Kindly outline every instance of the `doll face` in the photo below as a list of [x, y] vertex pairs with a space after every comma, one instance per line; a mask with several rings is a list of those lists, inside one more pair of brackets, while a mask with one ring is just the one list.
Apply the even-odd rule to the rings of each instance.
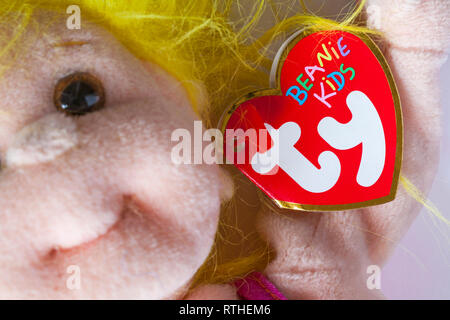
[[[222, 196], [230, 190], [230, 185], [215, 166], [201, 165], [174, 165], [171, 160], [171, 132], [178, 128], [192, 129], [195, 117], [182, 85], [158, 68], [135, 58], [110, 34], [98, 26], [84, 23], [81, 30], [68, 30], [65, 26], [65, 18], [43, 13], [36, 18], [38, 24], [53, 20], [39, 38], [29, 29], [22, 39], [26, 45], [26, 53], [18, 54], [0, 80], [0, 156], [2, 167], [0, 174], [0, 298], [166, 298], [177, 297], [206, 258], [214, 239]], [[105, 93], [105, 106], [100, 110], [80, 116], [71, 116], [57, 110], [53, 100], [55, 87], [60, 79], [78, 72], [84, 72], [101, 83]]]

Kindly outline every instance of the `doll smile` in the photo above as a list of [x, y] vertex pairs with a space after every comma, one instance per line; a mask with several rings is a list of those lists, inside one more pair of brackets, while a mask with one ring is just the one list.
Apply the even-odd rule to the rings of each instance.
[[135, 196], [125, 195], [123, 198], [123, 203], [122, 208], [117, 216], [117, 220], [110, 225], [105, 231], [100, 233], [95, 237], [75, 245], [69, 246], [55, 245], [45, 252], [48, 252], [43, 255], [43, 261], [46, 262], [64, 257], [65, 258], [72, 256], [96, 246], [103, 240], [107, 241], [108, 238], [111, 234], [124, 228], [123, 223], [126, 218], [136, 218], [141, 219], [140, 215], [141, 215], [138, 202], [134, 200]]
[[44, 260], [52, 260], [58, 258], [61, 254], [66, 257], [76, 254], [91, 247], [96, 246], [101, 239], [107, 238], [110, 233], [115, 230], [119, 228], [121, 223], [124, 219], [125, 214], [130, 211], [128, 205], [129, 200], [126, 200], [130, 197], [124, 197], [124, 204], [123, 208], [116, 221], [108, 228], [103, 232], [99, 234], [94, 238], [88, 240], [79, 244], [68, 247], [61, 246], [57, 245], [53, 246], [44, 256]]

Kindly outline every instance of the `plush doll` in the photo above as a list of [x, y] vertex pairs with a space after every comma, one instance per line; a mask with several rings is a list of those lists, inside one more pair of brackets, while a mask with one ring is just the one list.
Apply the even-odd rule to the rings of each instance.
[[[447, 57], [450, 21], [450, 3], [445, 0], [371, 0], [362, 3], [341, 23], [304, 14], [293, 2], [279, 6], [269, 1], [256, 1], [247, 8], [237, 1], [197, 0], [193, 1], [115, 0], [52, 1], [2, 0], [0, 4], [0, 82], [0, 298], [97, 299], [133, 298], [150, 299], [230, 299], [247, 298], [300, 299], [377, 298], [382, 296], [378, 290], [369, 290], [366, 284], [368, 266], [383, 264], [422, 206], [406, 191], [415, 188], [425, 192], [429, 189], [435, 172], [440, 140], [440, 120], [438, 70]], [[252, 90], [269, 87], [269, 70], [276, 51], [285, 38], [302, 27], [318, 30], [336, 29], [373, 35], [389, 62], [401, 97], [404, 123], [404, 152], [401, 183], [395, 200], [387, 204], [355, 210], [322, 213], [278, 210], [262, 201], [256, 187], [235, 169], [206, 164], [177, 164], [170, 160], [173, 147], [172, 133], [181, 127], [194, 132], [194, 121], [202, 119], [205, 127], [214, 128], [225, 110], [238, 98]], [[74, 26], [67, 19], [79, 8], [82, 25]], [[364, 6], [368, 26], [356, 21]], [[271, 9], [276, 19], [266, 18]], [[251, 283], [251, 293], [243, 291]]]

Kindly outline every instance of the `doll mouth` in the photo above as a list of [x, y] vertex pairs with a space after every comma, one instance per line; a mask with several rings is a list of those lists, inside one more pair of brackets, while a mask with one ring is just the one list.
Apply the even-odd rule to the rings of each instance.
[[56, 245], [51, 248], [44, 256], [44, 260], [50, 259], [53, 260], [61, 255], [68, 256], [75, 255], [91, 247], [95, 246], [103, 239], [107, 237], [115, 230], [119, 228], [121, 223], [123, 220], [123, 213], [116, 222], [112, 225], [105, 231], [94, 238], [76, 245], [69, 247], [64, 247]]
[[72, 246], [66, 246], [68, 247], [57, 245], [53, 246], [44, 256], [44, 261], [54, 260], [62, 256], [67, 257], [78, 254], [83, 251], [96, 246], [99, 242], [107, 238], [114, 232], [120, 229], [127, 215], [132, 214], [136, 214], [135, 209], [137, 205], [134, 200], [135, 196], [127, 195], [123, 197], [123, 205], [121, 210], [116, 221], [109, 226], [105, 231], [99, 234], [95, 237], [88, 240]]

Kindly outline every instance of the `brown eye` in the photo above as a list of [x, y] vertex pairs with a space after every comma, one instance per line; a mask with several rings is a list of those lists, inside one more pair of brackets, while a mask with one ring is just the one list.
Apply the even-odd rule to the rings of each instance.
[[80, 73], [74, 73], [59, 80], [55, 88], [54, 95], [54, 102], [57, 109], [71, 115], [82, 115], [87, 113], [96, 111], [104, 107], [105, 99], [104, 89], [100, 80], [88, 73]]

